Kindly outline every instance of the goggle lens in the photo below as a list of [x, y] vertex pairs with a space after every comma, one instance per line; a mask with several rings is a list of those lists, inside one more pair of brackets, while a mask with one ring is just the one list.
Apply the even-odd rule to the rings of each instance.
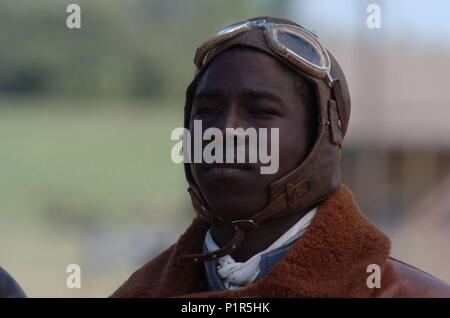
[[293, 34], [289, 32], [278, 32], [278, 40], [281, 44], [294, 53], [299, 57], [320, 68], [325, 68], [327, 63], [321, 51], [303, 37], [298, 35]]

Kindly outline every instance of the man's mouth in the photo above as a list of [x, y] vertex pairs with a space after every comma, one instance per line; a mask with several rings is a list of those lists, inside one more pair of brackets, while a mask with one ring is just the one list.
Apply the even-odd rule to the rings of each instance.
[[251, 172], [253, 167], [247, 163], [212, 163], [208, 164], [203, 162], [202, 167], [207, 173], [211, 175], [222, 176], [236, 176]]

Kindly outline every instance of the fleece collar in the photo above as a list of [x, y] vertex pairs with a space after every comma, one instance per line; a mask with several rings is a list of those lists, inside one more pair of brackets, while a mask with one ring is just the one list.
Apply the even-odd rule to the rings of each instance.
[[237, 290], [208, 292], [203, 264], [187, 264], [178, 262], [178, 255], [201, 252], [203, 239], [210, 225], [197, 217], [175, 244], [136, 272], [114, 293], [113, 297], [311, 297], [369, 297], [373, 291], [367, 287], [366, 282], [368, 277], [367, 266], [371, 264], [378, 264], [382, 269], [388, 258], [390, 250], [390, 240], [363, 216], [350, 191], [345, 185], [341, 185], [338, 190], [320, 204], [319, 210], [301, 239], [292, 247], [267, 275], [255, 282]]

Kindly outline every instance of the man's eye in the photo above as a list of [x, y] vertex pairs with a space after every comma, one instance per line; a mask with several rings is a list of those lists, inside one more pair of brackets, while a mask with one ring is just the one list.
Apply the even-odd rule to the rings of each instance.
[[265, 116], [274, 115], [276, 114], [272, 111], [260, 108], [254, 108], [249, 111], [250, 115], [251, 114], [259, 116]]
[[214, 115], [218, 113], [218, 109], [211, 107], [204, 107], [196, 111], [196, 116], [203, 115]]

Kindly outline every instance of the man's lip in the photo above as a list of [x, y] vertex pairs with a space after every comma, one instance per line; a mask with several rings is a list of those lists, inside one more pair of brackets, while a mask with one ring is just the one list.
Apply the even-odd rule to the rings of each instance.
[[241, 177], [248, 174], [252, 171], [251, 170], [232, 167], [217, 167], [206, 170], [206, 174], [212, 177], [223, 177], [227, 178], [232, 177]]
[[218, 177], [240, 177], [253, 171], [249, 164], [241, 163], [202, 163], [202, 167], [207, 174], [211, 176]]
[[251, 170], [252, 166], [247, 163], [203, 163], [202, 166], [203, 166], [205, 170], [222, 169], [244, 170]]

